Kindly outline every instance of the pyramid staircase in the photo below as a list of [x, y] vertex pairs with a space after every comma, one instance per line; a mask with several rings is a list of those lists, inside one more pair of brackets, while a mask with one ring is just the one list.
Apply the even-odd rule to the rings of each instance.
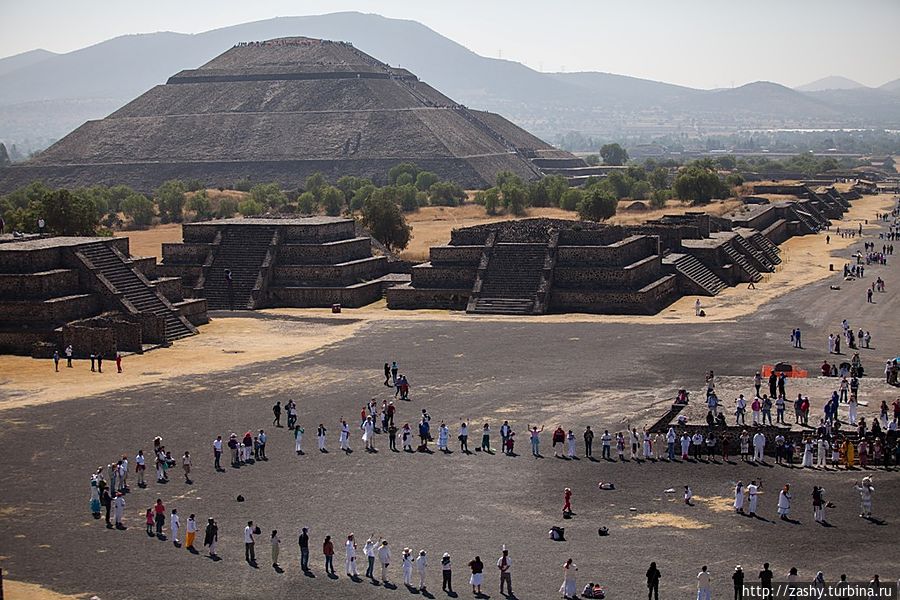
[[146, 278], [135, 269], [131, 260], [124, 257], [108, 244], [101, 242], [78, 247], [77, 251], [93, 265], [139, 312], [149, 312], [163, 317], [165, 321], [165, 333], [167, 342], [197, 334], [197, 329], [186, 320], [173, 305], [165, 299]]
[[761, 280], [762, 276], [758, 270], [752, 265], [744, 255], [740, 252], [730, 242], [723, 245], [723, 249], [726, 255], [731, 262], [739, 267], [750, 281], [755, 283]]
[[681, 274], [703, 290], [710, 296], [715, 296], [728, 286], [727, 284], [705, 265], [693, 255], [689, 254], [670, 254], [667, 258], [667, 262], [672, 261], [677, 272]]
[[[221, 240], [215, 251], [210, 266], [204, 268], [203, 296], [207, 299], [209, 309], [228, 310], [243, 310], [256, 308], [257, 299], [253, 295], [271, 246], [275, 240], [276, 228], [265, 226], [226, 226], [222, 233]], [[226, 269], [232, 272], [232, 280], [230, 287], [226, 277]]]
[[778, 247], [767, 238], [759, 232], [756, 232], [747, 238], [749, 242], [755, 245], [767, 258], [773, 265], [781, 264], [780, 251]]
[[496, 243], [487, 258], [487, 264], [476, 283], [467, 309], [467, 313], [482, 314], [503, 314], [516, 315], [539, 314], [546, 311], [546, 302], [538, 303], [538, 296], [542, 282], [545, 278], [544, 267], [548, 258], [548, 245], [529, 243]]
[[753, 245], [744, 237], [737, 232], [733, 238], [733, 242], [737, 245], [742, 252], [749, 257], [757, 264], [753, 265], [760, 271], [770, 272], [774, 271], [775, 265], [765, 254]]

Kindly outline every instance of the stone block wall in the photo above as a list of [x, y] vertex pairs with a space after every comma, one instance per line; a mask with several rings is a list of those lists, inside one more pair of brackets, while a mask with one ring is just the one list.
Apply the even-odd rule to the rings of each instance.
[[659, 278], [662, 271], [661, 259], [657, 254], [639, 260], [625, 267], [571, 266], [557, 266], [554, 271], [553, 278], [554, 290], [560, 288], [593, 290], [598, 289], [612, 289], [629, 290], [640, 289], [646, 284]]
[[0, 354], [32, 355], [34, 347], [44, 343], [54, 343], [58, 345], [61, 338], [60, 333], [52, 329], [34, 329], [32, 330], [6, 331], [0, 331]]
[[152, 281], [157, 290], [171, 302], [177, 302], [183, 299], [182, 279], [178, 277], [162, 277]]
[[341, 263], [371, 257], [371, 239], [362, 237], [345, 240], [342, 240], [320, 244], [283, 244], [278, 247], [277, 263], [293, 265], [304, 264], [328, 264]]
[[554, 289], [550, 298], [550, 308], [552, 312], [577, 312], [607, 314], [655, 314], [674, 300], [677, 296], [677, 281], [675, 275], [668, 275], [637, 291], [611, 290], [584, 290]]
[[0, 314], [3, 318], [1, 322], [6, 322], [12, 324], [52, 324], [59, 325], [89, 315], [95, 315], [101, 310], [101, 304], [97, 295], [90, 294], [53, 298], [37, 302], [24, 300], [22, 301], [0, 300]]
[[477, 276], [477, 265], [466, 266], [462, 265], [441, 264], [436, 266], [430, 263], [426, 263], [412, 268], [412, 283], [414, 287], [431, 288], [465, 288], [471, 290]]
[[429, 249], [429, 257], [432, 264], [449, 265], [449, 264], [478, 266], [480, 262], [484, 249], [483, 245], [479, 246], [434, 246]]
[[269, 287], [267, 291], [267, 298], [266, 305], [272, 306], [293, 307], [303, 308], [328, 306], [332, 304], [339, 303], [348, 308], [356, 308], [364, 306], [381, 298], [381, 286], [379, 282], [373, 281], [365, 283], [344, 287]]
[[117, 351], [116, 332], [113, 328], [99, 327], [83, 324], [70, 324], [63, 327], [61, 344], [63, 348], [71, 345], [73, 349], [73, 355], [77, 358], [87, 358], [92, 354], [102, 353], [105, 359], [110, 360], [110, 368], [115, 368], [112, 361]]
[[406, 285], [389, 288], [386, 292], [388, 307], [392, 309], [422, 309], [465, 310], [472, 290], [471, 286], [457, 289], [415, 288]]
[[180, 301], [172, 304], [179, 310], [181, 315], [185, 317], [190, 323], [196, 326], [207, 324], [209, 321], [207, 310], [207, 300], [203, 298]]
[[338, 222], [313, 225], [293, 225], [281, 226], [282, 243], [323, 243], [356, 238], [355, 225], [352, 220]]
[[163, 261], [168, 265], [178, 264], [193, 265], [202, 265], [205, 261], [210, 251], [210, 245], [206, 243], [190, 243], [162, 243], [162, 253]]
[[54, 270], [28, 274], [12, 274], [0, 273], [0, 298], [15, 299], [43, 299], [55, 296], [69, 295], [77, 293], [79, 289], [79, 277], [77, 271], [65, 269], [54, 269]]
[[274, 282], [269, 285], [282, 286], [290, 286], [300, 282], [304, 285], [317, 285], [321, 284], [326, 286], [349, 285], [367, 279], [373, 279], [381, 276], [387, 271], [387, 259], [383, 257], [369, 257], [349, 262], [331, 265], [324, 264], [320, 265], [289, 265], [277, 264], [274, 268]]
[[581, 245], [577, 246], [569, 245], [560, 245], [557, 251], [557, 266], [585, 266], [624, 267], [644, 258], [657, 253], [658, 243], [658, 238], [647, 236], [633, 236], [606, 246]]

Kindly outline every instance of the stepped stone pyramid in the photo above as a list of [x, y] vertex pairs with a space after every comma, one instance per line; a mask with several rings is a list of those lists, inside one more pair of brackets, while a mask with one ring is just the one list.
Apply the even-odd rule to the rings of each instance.
[[500, 171], [511, 171], [528, 180], [549, 173], [561, 173], [574, 181], [593, 174], [583, 160], [553, 147], [496, 114], [468, 109], [432, 88], [405, 69], [391, 67], [345, 43], [299, 37], [239, 44], [197, 69], [181, 71], [102, 120], [89, 121], [33, 159], [0, 172], [0, 193], [39, 179], [52, 186], [77, 187], [98, 184], [124, 184], [148, 192], [169, 178], [197, 179], [209, 186], [227, 186], [245, 177], [255, 182], [275, 181], [287, 188], [298, 187], [308, 175], [319, 170], [333, 181], [344, 175], [364, 176], [381, 183], [390, 167], [407, 160], [470, 189], [492, 184]]

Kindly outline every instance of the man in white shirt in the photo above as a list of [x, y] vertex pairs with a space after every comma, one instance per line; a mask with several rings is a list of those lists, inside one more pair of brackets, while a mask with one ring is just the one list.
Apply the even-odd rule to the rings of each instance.
[[511, 579], [510, 566], [511, 568], [511, 561], [509, 557], [507, 548], [504, 546], [502, 550], [502, 554], [497, 563], [500, 574], [500, 594], [503, 595], [504, 591], [504, 585], [506, 586], [507, 596], [512, 596]]
[[244, 530], [245, 557], [246, 563], [255, 564], [255, 555], [254, 544], [255, 546], [254, 536], [253, 521], [248, 521], [247, 525]]
[[710, 575], [707, 569], [707, 566], [704, 565], [697, 577], [697, 600], [711, 600], [711, 588]]
[[608, 430], [605, 430], [603, 435], [601, 436], [602, 452], [602, 458], [606, 460], [611, 460], [610, 452], [612, 436], [610, 434]]
[[363, 549], [363, 553], [367, 558], [367, 568], [365, 576], [371, 579], [374, 579], [375, 550], [375, 543], [371, 537], [366, 541]]
[[764, 451], [766, 438], [762, 432], [757, 432], [753, 437], [754, 458], [752, 459], [756, 462], [764, 462]]
[[755, 480], [752, 480], [750, 484], [747, 487], [747, 491], [749, 503], [749, 517], [756, 517], [756, 512], [759, 488]]
[[180, 526], [180, 519], [177, 513], [177, 509], [173, 508], [171, 512], [170, 519], [170, 526], [173, 543], [176, 547], [181, 543], [178, 537]]
[[146, 468], [145, 462], [145, 458], [141, 449], [135, 457], [136, 469], [138, 481], [138, 486], [143, 489], [146, 485], [144, 479], [144, 472]]
[[349, 577], [354, 578], [358, 576], [358, 571], [356, 561], [356, 543], [353, 534], [350, 534], [345, 545], [346, 553], [345, 566], [346, 573]]
[[378, 557], [381, 568], [381, 579], [382, 583], [387, 583], [387, 572], [391, 558], [391, 554], [389, 549], [387, 540], [382, 540], [381, 545], [378, 550]]
[[114, 502], [115, 528], [119, 530], [123, 530], [127, 528], [123, 524], [123, 519], [125, 507], [125, 499], [121, 491], [115, 493], [116, 494]]
[[426, 552], [423, 548], [420, 552], [415, 562], [419, 578], [419, 590], [425, 593], [426, 589], [425, 581], [426, 579], [426, 573], [427, 561]]
[[214, 458], [214, 467], [217, 472], [222, 470], [220, 460], [223, 448], [223, 442], [220, 434], [213, 442]]

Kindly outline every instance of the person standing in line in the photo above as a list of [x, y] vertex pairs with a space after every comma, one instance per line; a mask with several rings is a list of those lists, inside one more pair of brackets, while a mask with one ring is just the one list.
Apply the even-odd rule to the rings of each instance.
[[735, 486], [734, 491], [734, 507], [736, 512], [740, 514], [744, 514], [744, 504], [745, 492], [744, 487], [742, 481], [738, 481]]
[[162, 539], [165, 520], [165, 507], [160, 498], [158, 498], [154, 507], [156, 534], [158, 538]]
[[177, 513], [177, 509], [173, 508], [170, 514], [170, 527], [173, 543], [176, 547], [180, 546], [179, 534], [180, 526], [180, 518]]
[[458, 437], [460, 444], [460, 449], [463, 454], [469, 454], [467, 443], [468, 435], [468, 427], [466, 423], [462, 422], [460, 426], [459, 431]]
[[105, 510], [105, 523], [107, 528], [111, 529], [113, 526], [110, 519], [110, 514], [112, 509], [113, 501], [110, 491], [108, 487], [103, 487], [103, 488], [100, 494], [100, 502]]
[[123, 525], [123, 520], [125, 508], [125, 499], [122, 491], [117, 491], [115, 496], [114, 505], [114, 511], [115, 529], [122, 530], [128, 529]]
[[357, 545], [354, 538], [354, 536], [351, 532], [348, 536], [345, 546], [345, 567], [346, 573], [350, 578], [354, 578], [358, 577], [358, 571], [356, 559], [356, 555]]
[[97, 360], [97, 365], [98, 373], [102, 373], [102, 366], [103, 356], [102, 352], [98, 352], [96, 356]]
[[383, 584], [388, 583], [387, 574], [391, 559], [391, 555], [387, 540], [382, 540], [378, 552], [378, 557], [381, 568], [381, 580]]
[[512, 596], [513, 594], [512, 589], [510, 567], [511, 567], [511, 563], [506, 546], [503, 546], [501, 556], [498, 560], [497, 565], [500, 575], [500, 594], [503, 595], [505, 586], [507, 596]]
[[419, 586], [418, 588], [420, 592], [426, 592], [426, 577], [427, 559], [426, 552], [423, 548], [419, 553], [419, 554], [415, 562], [419, 578]]
[[481, 587], [483, 583], [483, 571], [484, 565], [479, 556], [475, 556], [473, 560], [468, 563], [471, 571], [470, 583], [473, 589], [473, 594], [480, 596], [481, 594]]
[[592, 445], [594, 436], [594, 432], [592, 431], [590, 426], [586, 426], [586, 428], [583, 434], [583, 437], [585, 445], [585, 456], [588, 458], [592, 458]]
[[648, 600], [659, 600], [659, 583], [661, 576], [661, 574], [655, 562], [651, 562], [646, 574], [648, 593]]
[[204, 541], [204, 546], [209, 547], [209, 556], [213, 559], [217, 559], [216, 549], [218, 540], [218, 526], [213, 518], [208, 518], [208, 522], [205, 530]]
[[572, 512], [571, 502], [572, 492], [568, 487], [564, 489], [564, 498], [563, 515], [571, 514]]
[[576, 577], [577, 567], [574, 563], [572, 558], [570, 558], [563, 564], [564, 575], [564, 579], [559, 591], [562, 595], [564, 599], [574, 599], [577, 594], [577, 588]]
[[279, 569], [278, 560], [280, 552], [281, 541], [279, 536], [277, 530], [272, 530], [270, 542], [271, 542], [271, 547], [272, 565], [273, 569]]
[[152, 507], [146, 510], [145, 517], [145, 531], [148, 537], [153, 537], [154, 533], [153, 534], [154, 520], [153, 511]]
[[324, 425], [320, 423], [317, 429], [317, 438], [318, 450], [323, 453], [327, 453], [326, 446], [326, 435], [327, 431]]
[[260, 429], [257, 437], [258, 447], [258, 453], [257, 460], [267, 461], [268, 459], [266, 452], [267, 435], [264, 430]]
[[362, 440], [364, 441], [366, 451], [371, 453], [376, 451], [374, 444], [374, 431], [375, 427], [373, 419], [371, 415], [367, 415], [360, 428], [363, 430]]
[[760, 581], [760, 586], [762, 590], [772, 591], [772, 584], [774, 577], [774, 573], [770, 570], [770, 566], [768, 562], [763, 564], [763, 569], [759, 572], [758, 577]]
[[309, 537], [307, 528], [303, 527], [298, 537], [298, 543], [300, 551], [300, 564], [301, 570], [305, 573], [309, 571]]
[[818, 486], [814, 486], [812, 493], [812, 500], [814, 512], [814, 519], [817, 523], [826, 524], [825, 516], [825, 512], [824, 489]]
[[370, 535], [364, 545], [363, 552], [367, 560], [367, 566], [365, 574], [365, 577], [374, 580], [375, 552], [375, 543]]
[[778, 512], [781, 520], [788, 521], [790, 512], [792, 496], [790, 493], [790, 487], [788, 483], [783, 488], [779, 493], [778, 504]]
[[185, 546], [188, 551], [195, 552], [194, 544], [196, 533], [198, 529], [195, 518], [195, 514], [190, 514], [186, 523], [186, 530]]
[[500, 428], [501, 444], [501, 451], [505, 452], [507, 445], [507, 440], [511, 431], [511, 428], [508, 421], [504, 420], [504, 421]]
[[346, 421], [342, 417], [341, 422], [341, 428], [339, 442], [340, 440], [340, 448], [348, 455], [351, 451], [349, 443], [349, 426]]
[[[675, 444], [677, 436], [673, 427], [670, 427], [666, 434], [667, 452], [667, 459], [670, 463], [675, 460]], [[604, 446], [604, 458], [608, 459], [608, 446]], [[604, 437], [608, 436], [608, 432], [605, 432]]]
[[576, 439], [574, 433], [570, 428], [567, 433], [566, 437], [567, 443], [567, 459], [574, 459], [576, 456]]
[[705, 564], [697, 576], [697, 600], [711, 600], [711, 582], [709, 573]]
[[293, 433], [295, 440], [295, 451], [298, 456], [305, 454], [302, 449], [302, 439], [304, 430], [299, 424], [295, 424], [293, 431]]
[[333, 565], [334, 549], [333, 543], [330, 535], [325, 537], [323, 544], [323, 552], [325, 563], [325, 567], [326, 573], [332, 576], [336, 576]]
[[449, 451], [448, 443], [449, 439], [449, 429], [443, 421], [439, 424], [438, 435], [438, 449], [444, 453], [448, 453]]
[[73, 348], [71, 344], [68, 344], [65, 350], [65, 353], [67, 361], [67, 368], [73, 368], [72, 360], [73, 354]]
[[753, 437], [753, 445], [754, 451], [753, 462], [764, 463], [764, 451], [766, 439], [764, 434], [761, 432], [757, 432]]
[[530, 433], [530, 440], [532, 449], [532, 453], [535, 458], [540, 457], [540, 434], [545, 427], [541, 426], [540, 431], [537, 426], [532, 426]]
[[143, 488], [147, 486], [144, 480], [144, 473], [146, 469], [145, 458], [143, 452], [143, 450], [139, 450], [135, 458], [135, 470], [137, 475], [138, 485], [139, 488]]
[[450, 554], [445, 552], [442, 557], [441, 561], [442, 573], [442, 591], [443, 591], [449, 594], [453, 594], [452, 583], [452, 566]]
[[385, 379], [384, 380], [383, 385], [387, 387], [391, 387], [389, 382], [391, 377], [391, 369], [389, 364], [385, 361], [383, 368], [384, 375]]
[[212, 444], [213, 448], [214, 456], [214, 468], [216, 472], [221, 472], [225, 470], [221, 466], [221, 457], [223, 449], [223, 443], [222, 436], [218, 435]]
[[412, 582], [413, 560], [411, 556], [412, 550], [408, 547], [403, 549], [402, 560], [401, 566], [404, 585], [408, 588], [412, 589]]
[[92, 352], [90, 355], [91, 372], [95, 372], [96, 371], [95, 366], [96, 358], [96, 354]]
[[249, 564], [253, 565], [256, 563], [255, 554], [254, 526], [252, 521], [248, 521], [247, 525], [244, 529], [243, 538], [245, 546], [245, 561]]
[[491, 453], [490, 442], [490, 427], [488, 423], [484, 423], [482, 433], [481, 450], [487, 453]]

